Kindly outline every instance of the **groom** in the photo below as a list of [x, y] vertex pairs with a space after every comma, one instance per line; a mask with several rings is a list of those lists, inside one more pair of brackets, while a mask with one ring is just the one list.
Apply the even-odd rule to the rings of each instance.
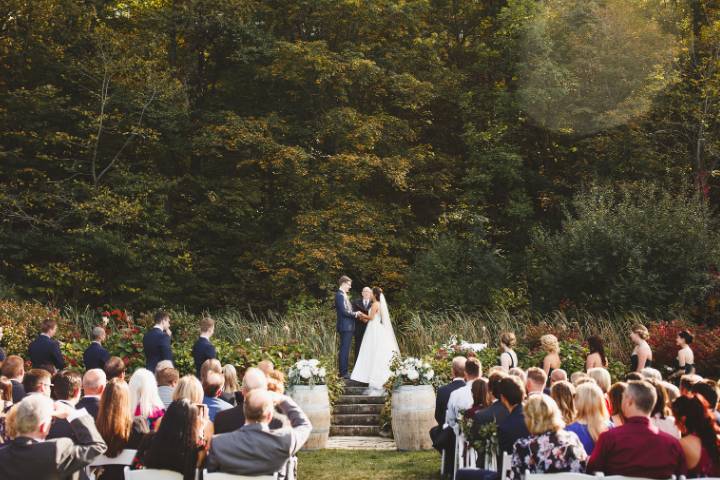
[[349, 299], [347, 294], [351, 287], [352, 281], [349, 277], [342, 275], [339, 280], [339, 289], [335, 296], [335, 306], [337, 314], [337, 318], [336, 329], [340, 337], [340, 345], [338, 357], [340, 376], [345, 379], [349, 379], [348, 370], [349, 358], [350, 350], [355, 328], [355, 320], [360, 316], [360, 312], [353, 312]]

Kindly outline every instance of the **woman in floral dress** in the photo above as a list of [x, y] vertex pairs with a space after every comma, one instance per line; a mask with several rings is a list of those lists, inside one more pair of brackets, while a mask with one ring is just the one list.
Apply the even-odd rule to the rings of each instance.
[[564, 424], [560, 410], [555, 401], [547, 395], [536, 395], [528, 398], [524, 408], [525, 423], [531, 435], [515, 442], [511, 467], [508, 477], [511, 480], [521, 480], [526, 472], [535, 473], [584, 472], [586, 467], [587, 457], [584, 447], [575, 433], [563, 430]]

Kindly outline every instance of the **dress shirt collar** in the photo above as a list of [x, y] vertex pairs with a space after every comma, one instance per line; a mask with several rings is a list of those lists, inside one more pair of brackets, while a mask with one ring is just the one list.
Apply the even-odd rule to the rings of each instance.
[[44, 333], [39, 334], [42, 336], [44, 336], [48, 338], [49, 339], [51, 338], [48, 334], [43, 332]]
[[99, 395], [85, 395], [84, 394], [83, 399], [95, 398], [99, 400], [101, 396]]
[[241, 430], [258, 431], [269, 431], [269, 426], [265, 424], [259, 423], [246, 423], [242, 428], [241, 426]]
[[645, 416], [632, 416], [634, 417], [630, 417], [625, 420], [625, 424], [629, 424], [642, 425], [649, 427], [650, 425], [650, 418]]
[[453, 377], [452, 383], [457, 382], [455, 381], [460, 381], [464, 383], [465, 383], [465, 382], [464, 378], [460, 377], [455, 377], [454, 379]]
[[206, 334], [200, 334], [200, 338], [203, 338], [209, 341], [210, 340], [210, 336]]

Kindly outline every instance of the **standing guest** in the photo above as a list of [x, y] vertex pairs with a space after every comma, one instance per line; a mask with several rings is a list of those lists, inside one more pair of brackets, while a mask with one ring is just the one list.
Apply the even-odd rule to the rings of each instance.
[[473, 399], [472, 405], [465, 413], [465, 417], [471, 419], [475, 416], [476, 413], [488, 407], [490, 403], [489, 384], [487, 379], [481, 377], [474, 381], [471, 388], [471, 392]]
[[[312, 429], [310, 422], [303, 412], [291, 398], [273, 392], [254, 390], [245, 398], [244, 406], [245, 426], [232, 432], [216, 435], [213, 439], [208, 457], [207, 468], [209, 472], [217, 471], [230, 474], [251, 476], [270, 475], [287, 471], [287, 461], [295, 455], [306, 442]], [[268, 428], [275, 408], [279, 408], [289, 419], [291, 427], [273, 431]]]
[[672, 404], [672, 410], [676, 419], [678, 429], [682, 434], [680, 441], [685, 457], [688, 469], [687, 476], [691, 478], [708, 477], [717, 477], [720, 470], [720, 430], [711, 413], [706, 402], [700, 397], [680, 397]]
[[480, 361], [476, 358], [468, 358], [465, 363], [465, 385], [451, 393], [448, 401], [448, 405], [445, 417], [445, 424], [452, 429], [457, 423], [459, 414], [461, 410], [466, 410], [472, 407], [473, 403], [472, 388], [473, 383], [482, 376], [482, 367]]
[[718, 392], [717, 383], [712, 380], [706, 379], [696, 383], [691, 388], [692, 393], [702, 396], [707, 403], [712, 414], [716, 421], [720, 424], [720, 414], [717, 409], [718, 400], [719, 396]]
[[120, 357], [113, 356], [108, 359], [103, 368], [106, 374], [107, 381], [108, 381], [114, 378], [118, 378], [124, 381], [126, 374], [126, 365]]
[[106, 376], [103, 370], [99, 369], [93, 369], [87, 371], [83, 377], [82, 382], [84, 395], [82, 399], [77, 403], [76, 408], [80, 409], [84, 407], [93, 418], [97, 418], [100, 399], [106, 385]]
[[202, 465], [204, 444], [202, 424], [204, 420], [198, 407], [185, 399], [172, 402], [157, 431], [146, 435], [139, 448], [133, 464], [134, 469], [141, 468], [171, 470], [182, 474], [184, 480], [195, 480], [196, 469]]
[[659, 430], [668, 434], [680, 440], [680, 432], [677, 427], [671, 410], [667, 392], [662, 383], [654, 380], [647, 380], [656, 389], [656, 401], [651, 414], [651, 421]]
[[[0, 479], [9, 480], [52, 479], [74, 477], [97, 457], [106, 451], [106, 445], [96, 428], [92, 418], [80, 410], [74, 410], [66, 405], [56, 404], [54, 410], [52, 400], [42, 395], [30, 395], [13, 408], [15, 437], [5, 448], [0, 449]], [[63, 418], [69, 421], [76, 439], [75, 443], [69, 438], [46, 439], [51, 426], [52, 416], [56, 418]]]
[[576, 389], [576, 394], [575, 403], [577, 412], [575, 421], [567, 426], [566, 430], [573, 432], [577, 435], [588, 455], [592, 454], [596, 442], [600, 435], [612, 427], [603, 392], [596, 384], [589, 382], [579, 385]]
[[[244, 399], [253, 391], [258, 390], [263, 391], [268, 389], [268, 383], [267, 376], [258, 368], [249, 368], [245, 373], [242, 383], [241, 392], [237, 406], [217, 413], [214, 423], [215, 431], [218, 434], [230, 432], [238, 429], [245, 425], [245, 419], [243, 407]], [[274, 417], [272, 418], [269, 429], [274, 430], [283, 427], [282, 421]]]
[[23, 359], [16, 355], [9, 355], [2, 364], [1, 375], [9, 379], [12, 385], [12, 399], [13, 403], [19, 403], [25, 396], [25, 391], [22, 382], [25, 372]]
[[609, 401], [610, 409], [611, 421], [614, 426], [617, 427], [624, 424], [625, 420], [622, 411], [622, 402], [625, 391], [627, 387], [627, 382], [618, 382], [613, 384], [608, 392], [607, 396]]
[[545, 387], [547, 383], [547, 376], [545, 371], [536, 367], [532, 367], [527, 370], [526, 379], [526, 391], [528, 396], [539, 394], [543, 394]]
[[222, 369], [222, 373], [225, 379], [221, 398], [228, 403], [234, 406], [237, 405], [241, 397], [240, 387], [235, 367], [231, 364], [225, 364]]
[[509, 412], [505, 419], [498, 424], [498, 440], [500, 451], [507, 453], [513, 453], [514, 445], [518, 439], [528, 437], [530, 434], [527, 427], [523, 411], [523, 401], [525, 397], [525, 388], [521, 381], [517, 377], [509, 376], [502, 380], [499, 388], [501, 401]]
[[594, 335], [587, 338], [587, 343], [589, 348], [589, 352], [586, 358], [585, 366], [585, 370], [588, 371], [593, 368], [607, 368], [608, 362], [605, 353], [603, 341], [599, 336]]
[[[81, 391], [81, 375], [72, 371], [64, 370], [52, 377], [52, 398], [58, 402], [66, 405], [74, 409], [80, 399]], [[55, 418], [53, 422], [47, 437], [49, 439], [66, 437], [76, 441], [74, 437], [72, 428], [69, 422], [65, 419]]]
[[348, 297], [348, 293], [351, 288], [352, 281], [348, 276], [343, 276], [338, 280], [339, 288], [335, 296], [335, 307], [337, 315], [336, 329], [339, 335], [340, 341], [338, 352], [339, 374], [344, 379], [349, 379], [348, 369], [350, 349], [354, 333], [356, 319], [361, 317], [361, 312], [353, 312], [351, 304]]
[[200, 371], [203, 364], [206, 360], [218, 358], [217, 357], [216, 349], [210, 340], [214, 333], [215, 321], [211, 318], [206, 316], [201, 319], [200, 324], [200, 335], [193, 346], [192, 351], [192, 355], [194, 360], [196, 375], [200, 378]]
[[654, 387], [646, 381], [630, 381], [623, 395], [622, 410], [626, 421], [622, 426], [608, 430], [599, 437], [587, 466], [588, 472], [602, 472], [606, 475], [618, 475], [659, 479], [665, 479], [675, 475], [685, 475], [687, 469], [683, 450], [678, 440], [659, 430], [651, 423], [650, 416], [656, 401], [656, 392]]
[[92, 329], [92, 342], [85, 351], [83, 355], [83, 360], [86, 370], [93, 369], [103, 369], [110, 357], [109, 353], [102, 345], [106, 338], [106, 333], [104, 327], [97, 326]]
[[545, 395], [538, 395], [528, 398], [524, 408], [525, 422], [530, 435], [515, 442], [512, 458], [511, 469], [507, 475], [510, 480], [522, 480], [526, 472], [535, 473], [584, 472], [587, 460], [587, 455], [581, 442], [574, 433], [563, 430], [564, 426], [560, 410], [553, 399]]
[[55, 320], [45, 319], [41, 326], [41, 332], [33, 342], [29, 345], [29, 357], [32, 364], [35, 368], [41, 368], [46, 365], [52, 365], [58, 370], [63, 370], [65, 363], [58, 342], [53, 338], [57, 332], [57, 323]]
[[[130, 397], [128, 385], [125, 381], [115, 377], [109, 381], [101, 397], [98, 415], [96, 421], [97, 428], [108, 447], [105, 455], [110, 458], [115, 458], [125, 449], [137, 450], [148, 431], [144, 422], [134, 422], [130, 404]], [[97, 480], [124, 480], [123, 466], [119, 465], [103, 466], [102, 472], [96, 472]]]
[[553, 371], [549, 378], [550, 386], [554, 385], [555, 383], [562, 382], [568, 382], [568, 377], [567, 372], [561, 368], [553, 370]]
[[173, 368], [165, 368], [156, 373], [156, 379], [158, 386], [158, 394], [165, 408], [169, 406], [173, 399], [173, 394], [179, 380], [179, 372]]
[[500, 337], [500, 347], [501, 351], [498, 363], [506, 373], [519, 365], [517, 354], [514, 350], [514, 346], [516, 345], [516, 335], [512, 332], [503, 332]]
[[165, 412], [163, 403], [159, 396], [157, 384], [155, 377], [149, 370], [140, 368], [133, 373], [129, 383], [131, 406], [134, 416], [142, 417], [147, 423], [150, 430], [155, 430], [158, 420], [163, 417]]
[[688, 330], [682, 330], [676, 338], [676, 344], [679, 348], [679, 350], [675, 362], [675, 372], [669, 377], [670, 379], [678, 377], [684, 374], [694, 374], [695, 370], [694, 353], [690, 346], [693, 341], [693, 336]]
[[26, 396], [37, 394], [43, 395], [51, 398], [51, 386], [52, 388], [51, 375], [47, 370], [35, 368], [27, 371], [23, 379], [23, 387], [26, 393]]
[[214, 421], [218, 412], [231, 409], [232, 405], [219, 398], [222, 392], [224, 381], [224, 377], [220, 374], [210, 370], [202, 382], [204, 394], [203, 403], [208, 406], [208, 413], [210, 421]]
[[157, 363], [163, 360], [173, 360], [173, 356], [171, 346], [170, 318], [168, 313], [161, 310], [156, 313], [154, 317], [154, 326], [143, 336], [143, 345], [146, 362], [146, 369], [154, 373]]
[[643, 368], [652, 367], [652, 362], [653, 356], [652, 351], [647, 341], [649, 338], [649, 331], [644, 325], [636, 325], [630, 333], [630, 338], [635, 346], [631, 355], [631, 362], [630, 371], [641, 372]]
[[575, 394], [575, 387], [570, 383], [566, 381], [561, 381], [554, 384], [551, 388], [551, 396], [560, 410], [564, 424], [568, 425], [574, 422], [576, 417]]
[[549, 334], [541, 336], [540, 340], [541, 346], [546, 353], [545, 357], [543, 359], [541, 367], [548, 378], [551, 376], [553, 370], [556, 369], [561, 368], [560, 349], [559, 341], [555, 335]]
[[355, 359], [356, 363], [359, 354], [360, 348], [367, 326], [369, 310], [372, 304], [373, 294], [372, 289], [366, 286], [362, 290], [362, 298], [352, 302], [352, 310], [357, 313], [358, 312], [364, 314], [359, 316], [355, 319], [355, 332], [354, 337]]
[[13, 391], [11, 382], [6, 377], [2, 376], [0, 379], [0, 446], [10, 440], [6, 427], [7, 415], [7, 411], [13, 406], [12, 395], [12, 391]]

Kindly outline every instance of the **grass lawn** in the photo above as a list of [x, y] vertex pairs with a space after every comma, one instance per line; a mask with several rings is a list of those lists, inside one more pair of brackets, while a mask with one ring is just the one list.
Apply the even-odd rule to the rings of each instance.
[[299, 455], [298, 480], [388, 480], [392, 479], [413, 480], [439, 479], [440, 455], [435, 451], [411, 452], [354, 450], [322, 450], [309, 452], [300, 451]]

